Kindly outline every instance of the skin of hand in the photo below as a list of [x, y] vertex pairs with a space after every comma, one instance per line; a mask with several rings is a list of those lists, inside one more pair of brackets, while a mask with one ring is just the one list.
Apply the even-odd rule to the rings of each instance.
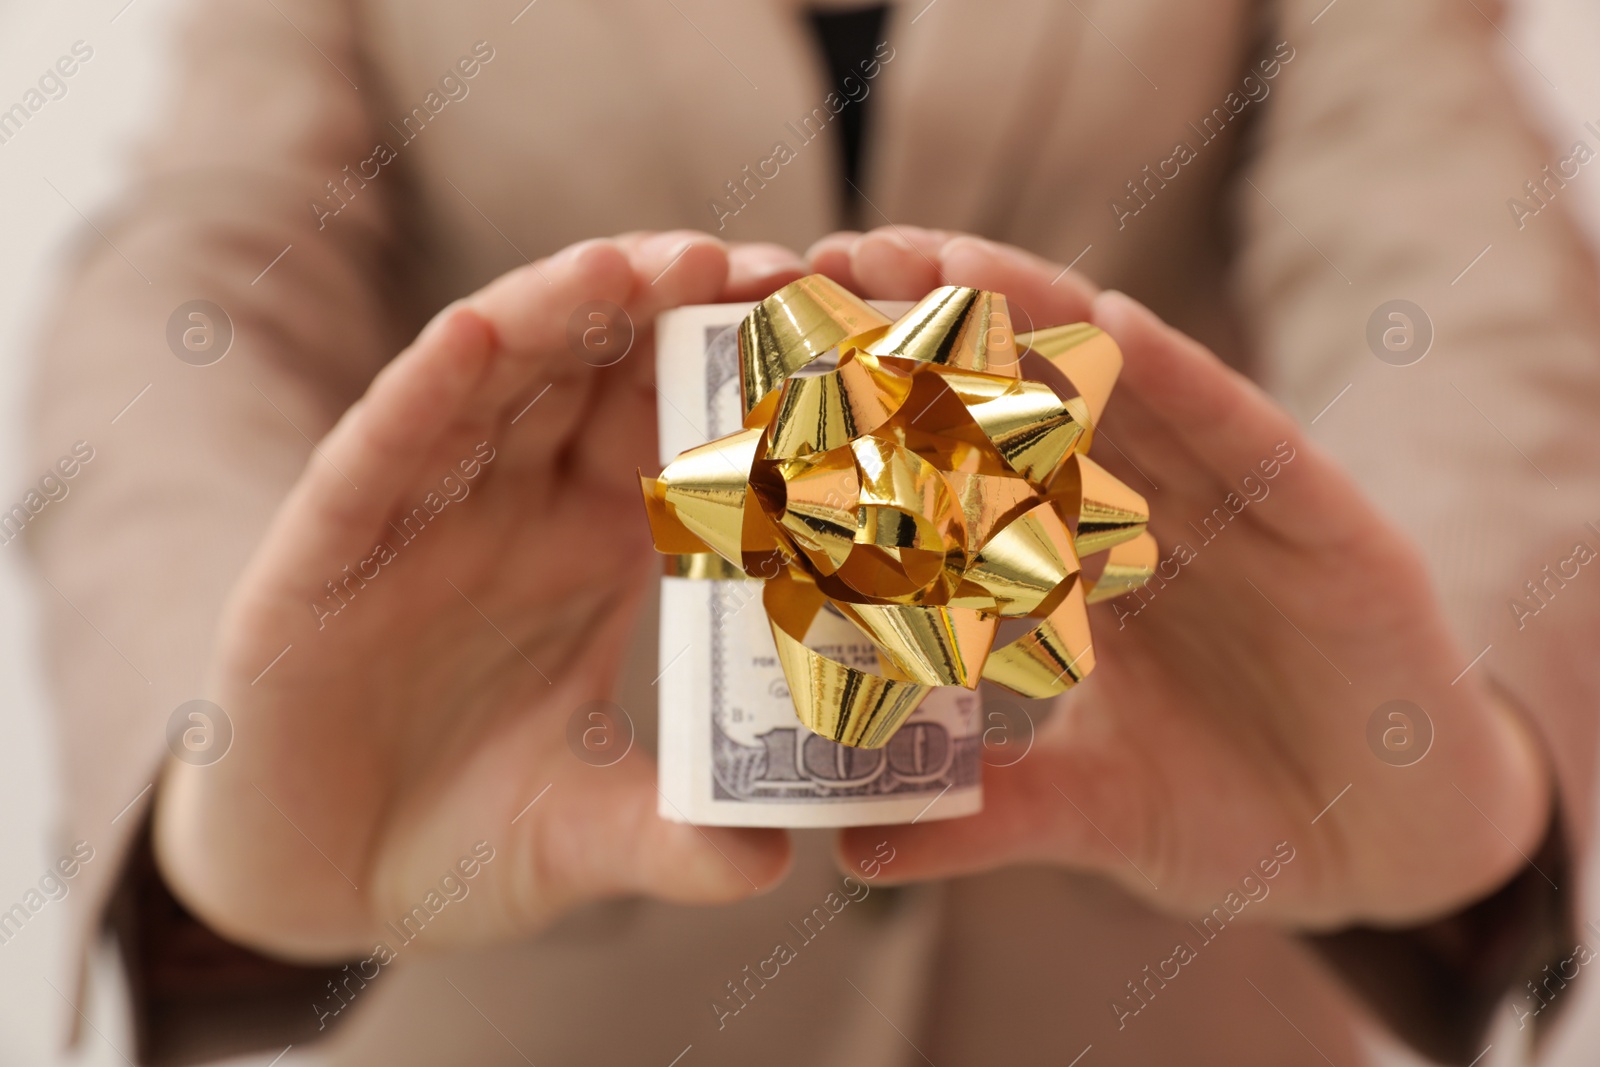
[[[217, 932], [276, 956], [309, 961], [369, 953], [384, 927], [427, 899], [464, 859], [494, 850], [469, 881], [473, 906], [442, 908], [428, 925], [424, 948], [441, 949], [527, 936], [581, 901], [633, 893], [690, 904], [734, 901], [775, 885], [791, 861], [784, 831], [693, 827], [659, 820], [653, 762], [637, 749], [604, 769], [585, 764], [568, 749], [568, 719], [583, 702], [610, 696], [646, 584], [658, 572], [634, 472], [656, 465], [653, 317], [674, 305], [757, 299], [805, 272], [797, 254], [770, 244], [728, 247], [705, 235], [680, 232], [589, 241], [510, 273], [442, 312], [378, 377], [318, 446], [233, 591], [219, 633], [207, 694], [230, 715], [235, 734], [226, 758], [205, 767], [171, 762], [161, 780], [153, 830], [158, 863], [174, 893]], [[568, 320], [589, 300], [623, 307], [638, 334], [619, 363], [595, 368], [571, 351]], [[397, 526], [432, 494], [451, 501], [409, 543]], [[394, 546], [394, 559], [369, 563], [380, 541]]]
[[[899, 227], [826, 238], [809, 251], [812, 266], [870, 299], [915, 299], [942, 284], [973, 286], [1007, 293], [1015, 322], [1048, 325], [1091, 320], [1119, 342], [1126, 363], [1095, 439], [1094, 458], [1148, 498], [1163, 560], [1181, 540], [1196, 550], [1134, 616], [1132, 597], [1091, 607], [1096, 665], [1088, 680], [1060, 698], [1025, 758], [1008, 767], [985, 768], [985, 808], [977, 817], [845, 831], [839, 861], [848, 870], [887, 837], [898, 858], [882, 877], [900, 882], [963, 875], [1019, 863], [1059, 865], [1101, 874], [1166, 912], [1194, 915], [1211, 909], [1286, 842], [1289, 855], [1252, 915], [1308, 931], [1355, 923], [1402, 925], [1433, 918], [1481, 897], [1509, 878], [1537, 847], [1550, 819], [1551, 775], [1529, 727], [1495, 698], [1477, 671], [1455, 681], [1469, 658], [1446, 627], [1421, 552], [1370, 505], [1353, 482], [1265, 393], [1120, 292], [1103, 292], [1031, 254], [970, 237]], [[1427, 708], [1437, 731], [1426, 757], [1406, 768], [1384, 763], [1367, 747], [1367, 719], [1380, 704], [1399, 697]], [[1248, 505], [1209, 543], [1187, 524], [1200, 522], [1273, 459], [1281, 461], [1269, 495]]]

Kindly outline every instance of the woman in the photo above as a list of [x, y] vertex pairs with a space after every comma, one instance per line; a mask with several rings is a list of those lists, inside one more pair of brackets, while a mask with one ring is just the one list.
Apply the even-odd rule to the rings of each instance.
[[[1301, 946], [1310, 935], [1376, 1015], [1428, 1053], [1468, 1063], [1502, 994], [1567, 955], [1574, 882], [1561, 845], [1587, 841], [1594, 681], [1576, 652], [1595, 631], [1597, 600], [1578, 577], [1538, 585], [1583, 536], [1597, 391], [1592, 267], [1555, 206], [1518, 232], [1504, 204], [1546, 161], [1491, 66], [1492, 26], [1453, 5], [1302, 4], [948, 5], [829, 15], [786, 4], [489, 4], [396, 8], [230, 1], [195, 12], [177, 94], [119, 211], [73, 274], [50, 338], [36, 438], [48, 452], [125, 406], [71, 508], [47, 510], [29, 531], [46, 577], [76, 836], [106, 843], [95, 892], [75, 894], [86, 933], [114, 899], [147, 1060], [168, 1062], [326, 1035], [330, 1062], [617, 1060], [873, 1062], [1144, 1062], [1199, 1048], [1217, 1062], [1358, 1061], [1362, 1013]], [[1128, 366], [1104, 425], [1108, 465], [1149, 495], [1166, 546], [1274, 458], [1272, 493], [1192, 551], [1154, 595], [1096, 618], [1099, 667], [1017, 767], [990, 775], [981, 817], [845, 834], [836, 846], [848, 870], [876, 857], [882, 894], [769, 978], [773, 940], [839, 884], [825, 836], [678, 827], [656, 821], [652, 771], [642, 751], [601, 773], [572, 759], [562, 740], [571, 708], [607, 694], [647, 716], [653, 663], [626, 650], [653, 564], [630, 478], [654, 459], [649, 322], [676, 304], [754, 299], [814, 268], [873, 298], [912, 298], [943, 282], [1000, 289], [1037, 324], [1093, 319], [1122, 344]], [[327, 618], [309, 609], [393, 516], [469, 457], [480, 465], [470, 497]], [[619, 306], [643, 337], [627, 361], [594, 369], [566, 347], [572, 311], [599, 299]], [[197, 696], [217, 702], [234, 732], [224, 758], [158, 765], [173, 710]], [[1367, 736], [1372, 717], [1397, 698], [1422, 710], [1434, 739], [1409, 767]], [[1556, 1016], [1561, 990], [1549, 986], [1517, 1016], [1532, 1030]], [[153, 846], [143, 846], [145, 802], [105, 827], [156, 776]], [[446, 874], [471, 891], [435, 910], [425, 902]], [[423, 903], [427, 929], [383, 932]], [[1189, 337], [1264, 384], [1272, 402]]]

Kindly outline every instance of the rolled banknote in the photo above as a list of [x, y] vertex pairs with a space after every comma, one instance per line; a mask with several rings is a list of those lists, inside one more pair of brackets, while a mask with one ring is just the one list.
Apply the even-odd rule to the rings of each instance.
[[[732, 826], [823, 827], [898, 823], [959, 817], [981, 811], [982, 711], [978, 693], [956, 688], [935, 689], [883, 749], [842, 746], [806, 730], [795, 713], [762, 603], [760, 581], [662, 577], [658, 704], [660, 815], [673, 821]], [[656, 328], [661, 462], [736, 429], [742, 424], [736, 326], [753, 305], [733, 304], [683, 307], [660, 316]], [[830, 609], [820, 613], [805, 642], [833, 658], [871, 671], [878, 667], [873, 645], [854, 625]], [[907, 305], [883, 305], [886, 314], [901, 314]]]

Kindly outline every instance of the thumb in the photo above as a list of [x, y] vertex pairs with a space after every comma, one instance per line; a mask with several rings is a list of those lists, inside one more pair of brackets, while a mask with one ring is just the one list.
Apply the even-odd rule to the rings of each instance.
[[793, 854], [789, 835], [782, 830], [698, 826], [666, 820], [659, 813], [655, 772], [643, 755], [635, 754], [610, 767], [576, 766], [568, 777], [566, 795], [552, 803], [528, 834], [528, 862], [532, 870], [544, 872], [545, 889], [554, 896], [578, 899], [639, 893], [676, 903], [705, 904], [737, 901], [770, 889], [786, 874]]
[[984, 809], [977, 815], [945, 821], [922, 821], [901, 826], [852, 828], [843, 832], [837, 846], [838, 862], [849, 870], [868, 860], [884, 841], [894, 850], [895, 861], [883, 869], [883, 881], [895, 883], [968, 875], [1020, 863], [1045, 863], [1104, 873], [1146, 897], [1157, 888], [1162, 866], [1154, 857], [1160, 817], [1141, 772], [1128, 754], [1042, 735], [1029, 756], [1012, 765], [984, 767]]
[[[469, 866], [474, 904], [446, 909], [429, 927], [429, 944], [436, 948], [492, 944], [537, 933], [570, 908], [601, 899], [640, 894], [680, 904], [723, 904], [755, 895], [778, 884], [791, 862], [791, 843], [785, 831], [694, 826], [666, 821], [657, 815], [655, 775], [648, 759], [634, 752], [614, 765], [596, 767], [562, 755], [543, 789], [529, 791], [505, 777], [489, 786], [493, 794], [438, 798], [425, 822], [402, 836], [382, 858], [376, 875], [375, 922], [406, 914], [435, 887], [442, 864], [461, 851], [461, 843], [479, 837], [479, 864]], [[485, 810], [500, 810], [509, 823], [496, 820], [499, 830], [490, 830], [482, 817]]]

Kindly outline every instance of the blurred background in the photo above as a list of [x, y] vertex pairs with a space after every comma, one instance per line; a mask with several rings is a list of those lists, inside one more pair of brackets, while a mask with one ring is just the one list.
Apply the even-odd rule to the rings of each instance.
[[[77, 40], [93, 47], [93, 58], [68, 83], [68, 92], [35, 115], [22, 131], [0, 144], [0, 390], [0, 499], [18, 499], [31, 479], [22, 462], [30, 368], [40, 306], [52, 287], [63, 251], [74, 240], [95, 239], [86, 221], [116, 188], [131, 141], [160, 116], [171, 5], [164, 0], [75, 0], [46, 4], [0, 0], [0, 102], [11, 103]], [[56, 595], [32, 577], [19, 545], [0, 545], [0, 669], [8, 694], [0, 722], [0, 901], [18, 900], [54, 859], [46, 843], [58, 807], [54, 749], [33, 624], [36, 597]], [[130, 1044], [121, 1014], [117, 974], [107, 958], [98, 962], [83, 1046], [74, 1059], [58, 1049], [72, 1011], [70, 978], [62, 954], [65, 908], [50, 908], [0, 947], [0, 1065], [117, 1064]], [[1568, 146], [1586, 122], [1600, 123], [1600, 5], [1591, 0], [1505, 0], [1504, 58], [1554, 145]], [[1600, 984], [1580, 985], [1577, 1024], [1563, 1033], [1554, 1064], [1594, 1064], [1600, 1043]], [[1600, 244], [1600, 181], [1590, 178], [1563, 192], [1591, 239]], [[1484, 1056], [1483, 1067], [1514, 1061], [1515, 1039], [1508, 1036]], [[306, 1063], [314, 1059], [295, 1050], [277, 1062]], [[1459, 0], [1492, 15], [1492, 0]], [[1413, 1061], [1391, 1050], [1384, 1052], [1397, 1065]]]

